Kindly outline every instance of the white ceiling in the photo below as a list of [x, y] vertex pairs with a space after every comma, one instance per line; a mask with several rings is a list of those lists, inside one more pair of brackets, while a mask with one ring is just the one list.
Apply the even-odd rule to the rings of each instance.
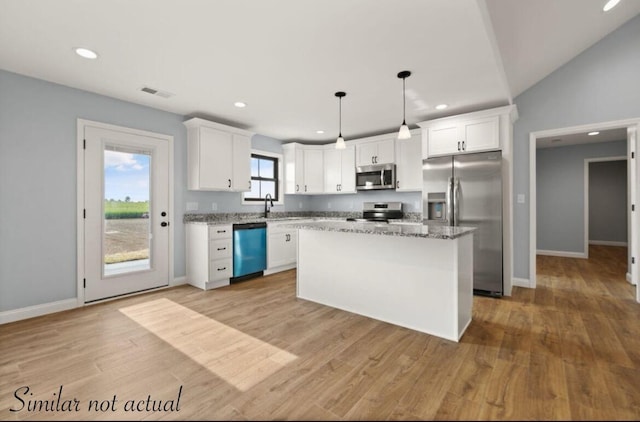
[[[338, 130], [338, 101], [334, 93], [341, 90], [348, 92], [342, 103], [342, 132], [346, 139], [394, 131], [402, 121], [402, 81], [395, 76], [403, 69], [413, 72], [407, 80], [407, 123], [414, 128], [418, 121], [508, 104], [517, 95], [640, 12], [640, 0], [626, 0], [606, 15], [601, 9], [605, 0], [219, 0], [0, 0], [0, 65], [2, 69], [192, 117], [196, 116], [230, 124], [278, 139], [329, 142], [336, 138]], [[80, 45], [97, 51], [101, 57], [93, 61], [81, 59], [72, 50]], [[139, 91], [145, 86], [176, 94], [167, 99]], [[233, 106], [234, 101], [244, 101], [249, 105], [242, 110]], [[444, 102], [451, 107], [441, 112], [433, 107]]]

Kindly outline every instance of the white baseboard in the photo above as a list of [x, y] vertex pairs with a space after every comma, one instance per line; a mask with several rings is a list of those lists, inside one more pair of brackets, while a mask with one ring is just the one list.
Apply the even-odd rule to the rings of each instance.
[[512, 277], [512, 286], [517, 287], [531, 288], [531, 285], [529, 279], [519, 278], [514, 277], [513, 279]]
[[571, 258], [575, 258], [588, 259], [588, 255], [584, 253], [578, 252], [559, 251], [545, 250], [537, 250], [536, 252], [538, 256], [539, 255], [555, 256]]
[[265, 269], [263, 273], [265, 276], [268, 275], [292, 269], [297, 267], [297, 263], [292, 263], [294, 264], [290, 264], [272, 268], [266, 270]]
[[78, 307], [77, 298], [72, 298], [59, 301], [26, 307], [8, 311], [0, 312], [0, 324], [3, 324], [35, 317], [71, 309]]
[[628, 247], [628, 242], [624, 242], [610, 241], [598, 240], [589, 240], [589, 244], [592, 245], [616, 246]]
[[179, 277], [175, 277], [173, 280], [170, 284], [170, 286], [176, 286], [180, 285], [187, 284], [187, 278], [186, 276], [183, 276]]

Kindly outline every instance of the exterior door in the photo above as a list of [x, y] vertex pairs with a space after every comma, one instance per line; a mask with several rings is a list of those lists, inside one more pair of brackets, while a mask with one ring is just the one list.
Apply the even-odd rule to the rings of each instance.
[[84, 157], [84, 301], [89, 302], [169, 285], [169, 214], [170, 210], [169, 197], [169, 142], [165, 139], [87, 125], [84, 129], [85, 146]]

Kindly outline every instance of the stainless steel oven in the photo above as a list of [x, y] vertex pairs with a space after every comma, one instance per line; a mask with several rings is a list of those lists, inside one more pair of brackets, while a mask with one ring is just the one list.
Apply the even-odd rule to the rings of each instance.
[[376, 165], [360, 166], [356, 167], [356, 190], [362, 190], [389, 189], [395, 189], [395, 164], [378, 164]]

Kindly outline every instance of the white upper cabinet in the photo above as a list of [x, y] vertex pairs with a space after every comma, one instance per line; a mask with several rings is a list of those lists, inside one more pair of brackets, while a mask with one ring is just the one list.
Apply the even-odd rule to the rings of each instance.
[[187, 156], [188, 190], [235, 191], [249, 191], [251, 178], [250, 171], [250, 141], [252, 133], [239, 129], [198, 118], [194, 118], [184, 122], [188, 130], [188, 152]]
[[356, 145], [356, 166], [362, 166], [380, 164], [395, 163], [395, 147], [394, 138], [390, 139], [385, 139], [373, 141], [369, 141], [358, 143]]
[[422, 146], [420, 132], [419, 130], [414, 130], [410, 139], [400, 139], [396, 140], [396, 191], [422, 191]]
[[500, 115], [489, 115], [485, 112], [481, 113], [472, 113], [425, 122], [419, 124], [423, 129], [423, 158], [444, 155], [460, 154], [501, 149], [500, 136]]
[[285, 171], [285, 194], [312, 194], [323, 193], [324, 183], [324, 159], [322, 146], [311, 146], [295, 143], [283, 144]]
[[355, 147], [349, 144], [345, 149], [339, 150], [335, 148], [334, 144], [328, 144], [324, 150], [324, 193], [355, 193]]

